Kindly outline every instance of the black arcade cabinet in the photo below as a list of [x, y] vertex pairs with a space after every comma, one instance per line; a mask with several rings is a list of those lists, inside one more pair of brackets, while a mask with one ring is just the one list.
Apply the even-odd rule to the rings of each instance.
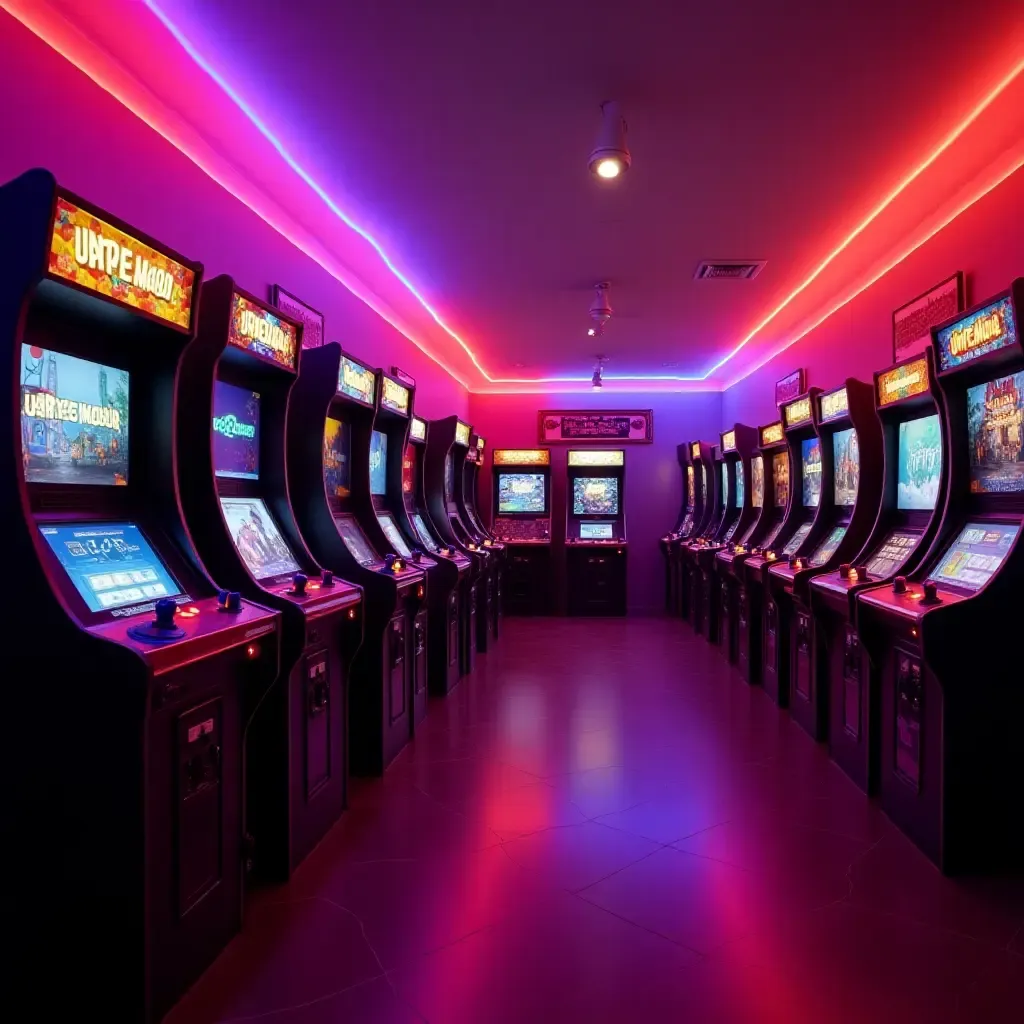
[[377, 383], [374, 371], [332, 343], [304, 351], [299, 376], [288, 406], [288, 484], [294, 515], [308, 547], [322, 567], [364, 588], [364, 641], [354, 661], [350, 678], [348, 734], [351, 772], [360, 775], [381, 774], [408, 741], [427, 706], [426, 573], [399, 555], [380, 550], [371, 538], [380, 534], [372, 492], [384, 490], [386, 482], [381, 435], [374, 431]]
[[230, 277], [220, 276], [206, 283], [196, 337], [187, 347], [179, 369], [178, 406], [190, 413], [177, 419], [177, 464], [182, 507], [200, 564], [222, 585], [281, 613], [281, 676], [255, 714], [246, 735], [248, 858], [256, 881], [285, 880], [343, 812], [347, 798], [346, 699], [348, 669], [361, 641], [360, 589], [319, 566], [305, 546], [290, 506], [286, 470], [286, 416], [301, 350], [301, 327], [235, 285]]
[[874, 374], [876, 411], [883, 429], [884, 477], [880, 512], [861, 551], [835, 571], [812, 579], [809, 593], [813, 615], [816, 687], [829, 693], [828, 737], [831, 756], [863, 791], [877, 792], [880, 759], [879, 740], [879, 676], [863, 652], [855, 625], [856, 595], [864, 589], [913, 570], [926, 553], [938, 527], [945, 498], [941, 417], [942, 399], [934, 373], [931, 352], [927, 352]]
[[570, 450], [567, 454], [567, 490], [565, 547], [568, 615], [625, 615], [627, 610], [627, 540], [624, 503], [624, 450]]
[[72, 1020], [94, 1006], [110, 1021], [157, 1021], [212, 962], [240, 927], [242, 914], [243, 738], [247, 720], [278, 674], [278, 613], [223, 593], [191, 559], [176, 486], [173, 423], [194, 413], [187, 405], [176, 406], [175, 377], [194, 327], [202, 268], [59, 187], [49, 173], [35, 169], [0, 188], [0, 218], [7, 232], [0, 278], [0, 331], [8, 376], [5, 421], [13, 427], [0, 468], [8, 497], [5, 542], [13, 589], [5, 613], [8, 655], [4, 803], [8, 999], [44, 1006], [52, 1019]]
[[681, 471], [681, 502], [679, 514], [671, 531], [659, 539], [659, 546], [665, 562], [665, 606], [668, 613], [679, 614], [679, 579], [676, 560], [677, 542], [688, 538], [693, 529], [694, 513], [694, 480], [688, 442], [677, 445], [677, 458]]
[[789, 663], [778, 664], [779, 690], [790, 689], [789, 705], [792, 716], [814, 739], [823, 740], [828, 732], [829, 689], [819, 685], [815, 667], [820, 652], [815, 648], [809, 586], [813, 577], [831, 572], [860, 552], [879, 513], [883, 480], [883, 447], [881, 426], [874, 409], [874, 387], [850, 378], [844, 386], [817, 397], [814, 418], [816, 437], [801, 442], [801, 483], [805, 507], [817, 507], [809, 534], [787, 559], [772, 566], [769, 573], [769, 602], [779, 629], [788, 632]]
[[[696, 633], [709, 639], [713, 639], [709, 631], [713, 620], [712, 610], [709, 602], [713, 599], [717, 602], [717, 594], [713, 595], [713, 565], [715, 552], [720, 549], [719, 538], [730, 510], [727, 501], [727, 482], [721, 472], [724, 462], [720, 447], [712, 444], [705, 501], [710, 499], [716, 511], [702, 533], [683, 545], [683, 556], [688, 566], [690, 583], [690, 623]], [[717, 626], [717, 607], [713, 619]]]
[[546, 449], [497, 449], [492, 453], [493, 527], [495, 535], [506, 547], [505, 586], [506, 611], [516, 615], [550, 615], [553, 609], [553, 572], [551, 538], [551, 484], [550, 451]]
[[1018, 870], [1024, 859], [1024, 836], [1018, 811], [1024, 780], [1020, 734], [1024, 705], [1018, 649], [1024, 557], [1024, 354], [1021, 347], [1020, 316], [1024, 306], [1024, 279], [1016, 279], [1011, 289], [932, 330], [932, 344], [944, 412], [946, 494], [941, 524], [927, 553], [914, 569], [881, 586], [863, 591], [857, 598], [857, 629], [863, 646], [880, 676], [880, 799], [888, 816], [945, 872]]
[[[480, 465], [484, 458], [485, 443], [483, 438], [471, 432], [469, 444], [464, 452], [456, 445], [452, 453], [455, 462], [456, 484], [456, 496], [461, 515], [461, 520], [472, 539], [495, 556], [494, 581], [494, 595], [491, 607], [490, 626], [494, 640], [498, 638], [504, 610], [504, 586], [505, 564], [507, 552], [503, 543], [495, 538], [492, 532], [485, 528], [477, 510], [477, 490]], [[460, 478], [462, 482], [461, 491], [458, 486]], [[460, 473], [459, 459], [463, 460]]]
[[685, 620], [693, 622], [695, 610], [696, 562], [692, 552], [696, 542], [703, 539], [717, 515], [719, 507], [719, 497], [717, 493], [717, 481], [710, 469], [714, 457], [713, 446], [705, 442], [695, 441], [690, 443], [690, 462], [693, 472], [696, 502], [700, 510], [699, 516], [695, 516], [693, 530], [676, 544], [676, 555], [679, 577], [680, 613]]
[[[439, 577], [441, 593], [448, 593], [447, 635], [443, 641], [431, 639], [429, 650], [430, 667], [429, 677], [432, 687], [444, 680], [447, 693], [461, 676], [472, 671], [475, 653], [477, 591], [472, 560], [440, 535], [431, 521], [425, 492], [424, 463], [428, 425], [425, 421], [413, 415], [410, 421], [408, 439], [402, 466], [403, 475], [402, 486], [404, 514], [399, 516], [404, 523], [406, 533], [428, 552], [435, 563], [430, 573]], [[429, 626], [433, 632], [439, 627], [432, 616]], [[452, 594], [457, 598], [452, 605]]]
[[461, 501], [462, 472], [471, 432], [470, 426], [453, 416], [429, 422], [424, 465], [424, 486], [431, 522], [448, 546], [471, 558], [474, 564], [474, 575], [471, 590], [476, 596], [473, 614], [469, 621], [475, 619], [476, 651], [486, 654], [491, 632], [491, 624], [497, 620], [496, 605], [499, 570], [499, 551], [491, 545], [484, 546], [471, 532], [466, 522]]
[[752, 460], [752, 489], [755, 506], [760, 495], [760, 511], [754, 527], [731, 552], [720, 552], [718, 558], [735, 582], [728, 585], [736, 590], [731, 606], [735, 608], [737, 642], [736, 663], [749, 685], [757, 685], [762, 681], [763, 645], [764, 574], [766, 565], [775, 558], [774, 546], [784, 526], [790, 498], [790, 456], [782, 421], [760, 427], [758, 455]]
[[374, 444], [371, 450], [371, 494], [379, 530], [369, 535], [377, 550], [391, 553], [424, 570], [427, 575], [427, 610], [419, 614], [414, 633], [414, 644], [417, 650], [425, 644], [427, 652], [427, 685], [430, 692], [444, 695], [457, 683], [459, 675], [459, 618], [458, 569], [446, 560], [429, 554], [430, 546], [421, 541], [406, 515], [406, 487], [413, 490], [414, 456], [407, 448], [415, 388], [412, 378], [392, 376], [377, 370], [377, 411], [374, 427]]
[[478, 492], [481, 468], [485, 459], [486, 439], [471, 431], [470, 444], [467, 451], [463, 474], [464, 481], [463, 490], [466, 512], [469, 523], [480, 537], [496, 540], [493, 529], [488, 529], [479, 510], [479, 497]]

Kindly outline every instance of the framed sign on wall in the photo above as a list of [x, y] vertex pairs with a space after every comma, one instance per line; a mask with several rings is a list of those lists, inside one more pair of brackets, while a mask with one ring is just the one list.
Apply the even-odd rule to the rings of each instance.
[[623, 443], [651, 443], [653, 439], [653, 410], [622, 410], [600, 411], [572, 410], [565, 411], [543, 410], [538, 413], [538, 441], [543, 444], [564, 442], [576, 444], [583, 443], [605, 443], [611, 441]]
[[314, 348], [322, 346], [324, 341], [324, 315], [303, 302], [276, 283], [271, 290], [271, 303], [287, 316], [303, 324], [302, 348]]
[[958, 271], [950, 277], [931, 288], [926, 292], [895, 310], [892, 315], [893, 339], [893, 363], [899, 362], [919, 353], [929, 346], [931, 338], [931, 328], [964, 310], [966, 297], [963, 271]]

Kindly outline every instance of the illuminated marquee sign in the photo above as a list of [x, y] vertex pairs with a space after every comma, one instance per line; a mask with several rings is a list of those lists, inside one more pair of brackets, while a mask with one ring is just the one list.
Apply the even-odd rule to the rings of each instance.
[[570, 451], [568, 453], [568, 466], [624, 466], [624, 452], [620, 450], [594, 451]]
[[191, 323], [195, 277], [193, 270], [104, 221], [89, 210], [58, 196], [48, 259], [49, 274], [188, 331]]
[[695, 459], [700, 458], [700, 442], [693, 442], [691, 445], [691, 457]]
[[1007, 295], [986, 305], [953, 324], [942, 329], [935, 334], [939, 352], [940, 368], [946, 370], [956, 367], [995, 351], [1017, 344], [1017, 330], [1011, 298]]
[[388, 377], [382, 376], [381, 406], [403, 415], [408, 415], [410, 400], [410, 391]]
[[584, 410], [541, 410], [538, 414], [538, 443], [545, 444], [565, 442], [578, 444], [639, 443], [651, 443], [653, 439], [653, 412], [649, 410], [621, 410], [600, 412]]
[[767, 446], [781, 442], [784, 436], [782, 422], [777, 422], [761, 428], [760, 435], [760, 442], [761, 446]]
[[798, 425], [810, 420], [812, 412], [811, 405], [809, 397], [804, 397], [784, 407], [784, 417], [787, 428]]
[[295, 325], [279, 317], [245, 297], [236, 293], [232, 297], [228, 340], [230, 344], [272, 361], [290, 370], [295, 370], [298, 348], [298, 331]]
[[482, 437], [477, 437], [477, 446], [478, 450], [483, 451], [485, 447], [485, 439]]
[[426, 436], [426, 422], [418, 417], [413, 417], [410, 426], [409, 437], [413, 440], [424, 441]]
[[884, 406], [927, 392], [929, 388], [929, 381], [927, 359], [923, 357], [879, 374], [877, 381], [877, 397], [879, 406]]
[[545, 466], [550, 465], [550, 451], [545, 449], [533, 449], [529, 450], [515, 449], [495, 449], [492, 455], [493, 465], [530, 465]]
[[339, 378], [337, 392], [357, 401], [373, 406], [375, 397], [375, 376], [372, 370], [354, 361], [346, 356], [342, 356], [339, 372]]
[[819, 397], [821, 420], [829, 420], [847, 412], [849, 408], [847, 391], [845, 387], [833, 392]]
[[736, 446], [735, 430], [725, 432], [721, 436], [721, 449], [723, 453], [734, 451]]
[[470, 426], [460, 421], [456, 421], [455, 442], [460, 445], [468, 447], [470, 438]]

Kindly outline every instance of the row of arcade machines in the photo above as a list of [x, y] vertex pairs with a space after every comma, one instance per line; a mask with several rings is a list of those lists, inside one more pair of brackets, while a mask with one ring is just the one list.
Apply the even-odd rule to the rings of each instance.
[[828, 743], [832, 758], [864, 792], [877, 797], [892, 820], [945, 872], [1019, 870], [1024, 863], [1024, 827], [1012, 810], [1024, 790], [1024, 767], [1019, 744], [1024, 698], [1012, 635], [1019, 626], [1020, 590], [1024, 574], [1024, 357], [1019, 330], [1024, 278], [1008, 290], [932, 329], [930, 348], [874, 374], [872, 386], [853, 379], [829, 393], [816, 388], [781, 406], [781, 420], [754, 431], [741, 425], [722, 435], [717, 450], [697, 441], [680, 448], [685, 494], [676, 529], [661, 541], [666, 560], [666, 603], [722, 648], [749, 683], [759, 684], [814, 738]]
[[202, 283], [202, 267], [65, 191], [44, 171], [33, 171], [0, 188], [0, 216], [18, 245], [4, 247], [0, 331], [11, 384], [4, 392], [9, 422], [19, 424], [0, 465], [9, 501], [8, 551], [20, 596], [8, 608], [9, 735], [4, 854], [12, 891], [8, 918], [19, 936], [9, 975], [19, 987], [79, 1006], [101, 1001], [112, 1020], [158, 1020], [240, 929], [247, 885], [286, 878], [339, 817], [346, 805], [348, 773], [380, 774], [407, 741], [426, 711], [427, 693], [446, 694], [498, 634], [502, 548], [483, 528], [464, 491], [471, 428], [454, 417], [427, 423], [414, 416], [415, 382], [370, 368], [331, 344], [302, 351], [302, 327], [222, 277]]
[[[625, 452], [621, 450], [570, 450], [567, 454], [567, 497], [565, 513], [565, 569], [567, 589], [567, 610], [570, 615], [625, 615], [627, 607], [627, 565], [628, 545], [625, 522], [624, 491]], [[492, 452], [493, 531], [508, 549], [506, 568], [509, 612], [522, 615], [551, 614], [554, 610], [550, 451], [546, 449], [500, 449]]]

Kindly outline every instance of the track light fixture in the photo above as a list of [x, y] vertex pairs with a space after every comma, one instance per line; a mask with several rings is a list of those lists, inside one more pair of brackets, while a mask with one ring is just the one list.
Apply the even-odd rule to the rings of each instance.
[[602, 125], [595, 148], [591, 152], [588, 163], [589, 168], [596, 176], [608, 180], [617, 178], [631, 166], [631, 156], [626, 143], [627, 127], [619, 105], [616, 101], [606, 101], [601, 105], [602, 117]]

